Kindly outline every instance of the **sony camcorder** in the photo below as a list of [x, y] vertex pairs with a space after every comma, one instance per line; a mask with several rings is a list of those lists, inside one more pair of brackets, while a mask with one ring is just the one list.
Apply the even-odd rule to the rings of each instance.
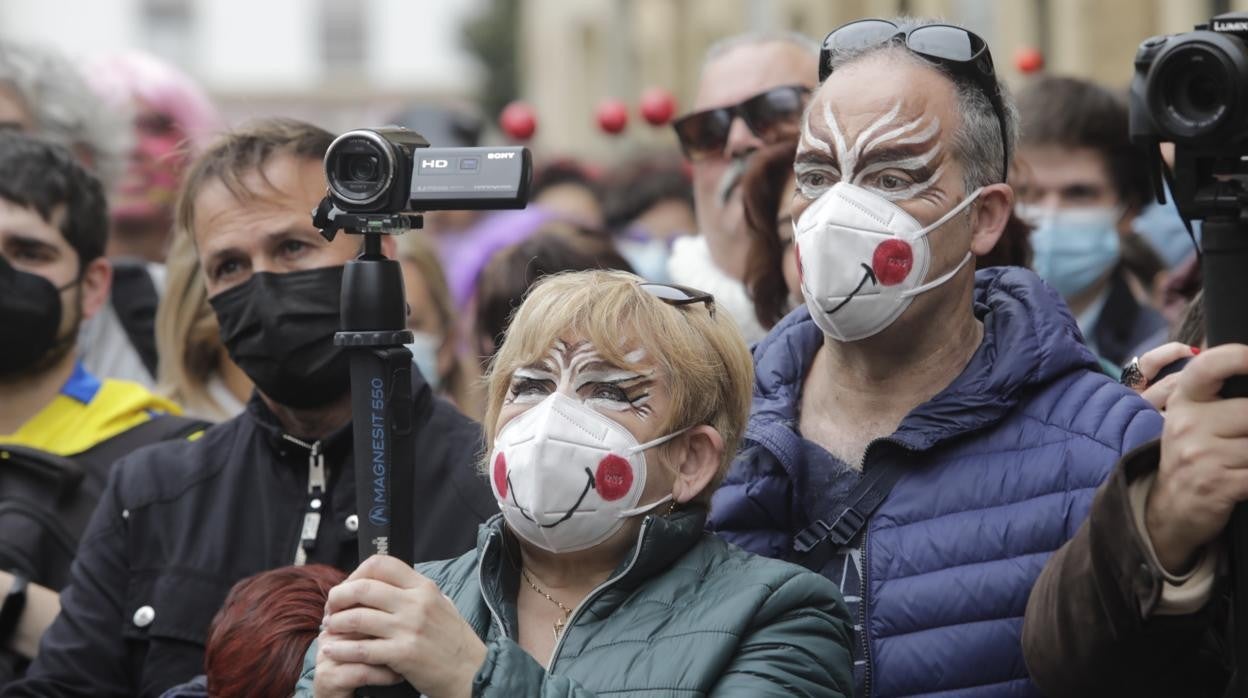
[[525, 207], [531, 180], [532, 165], [530, 152], [524, 147], [487, 147], [433, 148], [419, 133], [400, 127], [352, 130], [341, 135], [332, 142], [324, 158], [330, 198], [335, 207], [348, 214], [390, 214], [439, 210], [515, 209]]

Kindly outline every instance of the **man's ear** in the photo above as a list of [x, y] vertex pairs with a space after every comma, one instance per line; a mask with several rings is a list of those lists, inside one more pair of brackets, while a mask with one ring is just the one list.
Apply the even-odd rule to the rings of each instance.
[[724, 450], [724, 439], [714, 427], [707, 425], [701, 425], [691, 429], [680, 437], [681, 443], [675, 451], [676, 460], [670, 464], [675, 476], [673, 487], [673, 498], [676, 503], [686, 503], [694, 499], [708, 487], [718, 473]]
[[972, 208], [971, 225], [971, 251], [977, 257], [985, 255], [993, 249], [999, 240], [1013, 211], [1014, 195], [1012, 188], [1008, 184], [998, 183], [984, 187]]
[[107, 258], [101, 256], [89, 262], [83, 270], [81, 282], [82, 294], [82, 311], [83, 319], [89, 319], [101, 310], [108, 301], [113, 277], [113, 267]]

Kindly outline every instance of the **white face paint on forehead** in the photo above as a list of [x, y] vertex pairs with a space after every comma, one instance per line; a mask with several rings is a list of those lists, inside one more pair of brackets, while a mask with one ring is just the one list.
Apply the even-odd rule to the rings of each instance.
[[[940, 178], [945, 166], [943, 161], [931, 168], [930, 164], [943, 154], [939, 138], [941, 121], [931, 114], [912, 119], [899, 117], [901, 102], [896, 100], [890, 109], [866, 125], [851, 141], [834, 114], [830, 101], [824, 101], [818, 113], [812, 108], [803, 119], [795, 167], [796, 180], [801, 194], [810, 199], [816, 198], [839, 180], [868, 189], [892, 201], [916, 198], [930, 189]], [[820, 117], [829, 140], [818, 137], [811, 131], [811, 120]]]
[[[535, 404], [542, 401], [553, 392], [559, 392], [569, 397], [581, 400], [595, 409], [617, 412], [632, 412], [644, 420], [654, 412], [650, 404], [655, 370], [637, 371], [616, 366], [603, 359], [591, 342], [582, 342], [570, 347], [562, 341], [557, 341], [544, 360], [534, 365], [518, 368], [513, 374], [504, 404]], [[630, 363], [641, 363], [646, 355], [645, 349], [635, 349], [624, 357]]]

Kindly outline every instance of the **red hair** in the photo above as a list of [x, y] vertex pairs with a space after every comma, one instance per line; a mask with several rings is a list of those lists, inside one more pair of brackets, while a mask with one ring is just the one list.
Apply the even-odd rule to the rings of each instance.
[[347, 577], [345, 573], [327, 565], [315, 565], [281, 567], [249, 577], [235, 584], [213, 621], [206, 648], [205, 661], [209, 695], [222, 697], [245, 696], [260, 698], [289, 698], [300, 675], [304, 656], [313, 640], [318, 636], [328, 592]]

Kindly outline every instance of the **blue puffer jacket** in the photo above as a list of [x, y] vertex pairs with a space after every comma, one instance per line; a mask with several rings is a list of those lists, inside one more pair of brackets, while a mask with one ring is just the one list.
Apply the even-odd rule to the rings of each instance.
[[[1027, 595], [1049, 555], [1071, 537], [1087, 514], [1094, 491], [1123, 453], [1160, 435], [1161, 417], [1145, 401], [1100, 373], [1095, 359], [1081, 342], [1076, 325], [1055, 293], [1027, 269], [999, 268], [977, 273], [974, 310], [985, 326], [984, 341], [962, 374], [946, 389], [908, 415], [892, 436], [872, 442], [863, 460], [866, 470], [893, 461], [908, 469], [870, 520], [863, 545], [863, 594], [859, 620], [865, 620], [867, 693], [873, 696], [1039, 696], [1028, 677], [1019, 645]], [[802, 381], [824, 337], [803, 308], [786, 317], [754, 350], [757, 373], [753, 409], [743, 449], [713, 501], [711, 529], [750, 551], [781, 558], [791, 557], [792, 538], [814, 519], [828, 517], [834, 504], [855, 484], [858, 475], [796, 432]]]

